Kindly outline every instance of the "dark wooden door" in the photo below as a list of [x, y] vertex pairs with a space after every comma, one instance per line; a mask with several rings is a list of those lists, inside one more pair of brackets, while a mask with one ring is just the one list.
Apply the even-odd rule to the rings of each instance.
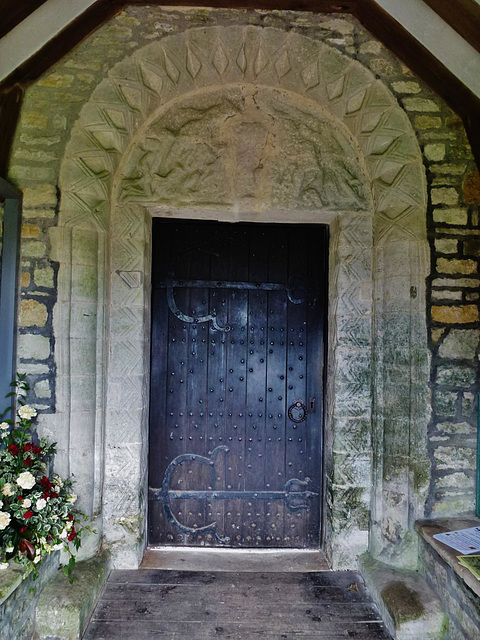
[[170, 222], [155, 220], [153, 228], [151, 396], [149, 478], [149, 545], [213, 545], [247, 547], [314, 547], [319, 545], [321, 524], [323, 388], [327, 229], [318, 225], [279, 225]]

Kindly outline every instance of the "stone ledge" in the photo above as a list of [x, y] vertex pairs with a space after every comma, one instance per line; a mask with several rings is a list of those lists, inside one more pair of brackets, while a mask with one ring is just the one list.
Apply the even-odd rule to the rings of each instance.
[[435, 593], [418, 573], [396, 569], [374, 559], [367, 553], [359, 557], [359, 570], [377, 606], [388, 629], [395, 640], [438, 640], [445, 637], [449, 625], [439, 599]]
[[461, 565], [456, 557], [462, 554], [439, 541], [433, 538], [434, 534], [478, 526], [480, 526], [480, 519], [470, 515], [463, 516], [465, 517], [433, 519], [426, 519], [418, 520], [415, 524], [415, 528], [423, 540], [438, 553], [438, 554], [476, 595], [480, 597], [480, 581], [466, 568]]
[[37, 605], [35, 625], [36, 630], [35, 639], [40, 640], [76, 640], [80, 638], [87, 625], [98, 599], [102, 592], [108, 577], [110, 566], [110, 556], [107, 552], [78, 563], [75, 571], [76, 581], [71, 585], [63, 572], [58, 572], [47, 584], [42, 592]]

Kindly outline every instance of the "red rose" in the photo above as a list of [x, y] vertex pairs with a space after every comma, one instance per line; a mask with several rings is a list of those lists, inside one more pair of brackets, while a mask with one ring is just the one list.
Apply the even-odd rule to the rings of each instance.
[[41, 454], [42, 452], [42, 451], [41, 447], [37, 446], [33, 446], [32, 448], [32, 452], [37, 455]]
[[29, 519], [33, 516], [33, 512], [29, 510], [25, 512], [23, 516], [24, 519]]
[[73, 526], [69, 534], [68, 535], [68, 541], [72, 541], [74, 540], [76, 536], [76, 532], [74, 527]]
[[51, 492], [50, 493], [50, 498], [54, 499], [58, 497], [58, 493], [54, 491], [53, 491]]
[[17, 501], [19, 502], [23, 501], [23, 495], [22, 497], [21, 495], [17, 497]]
[[20, 533], [22, 533], [26, 531], [27, 529], [27, 527], [26, 526], [22, 526], [20, 529]]
[[30, 467], [33, 461], [30, 457], [27, 457], [24, 461], [23, 463], [25, 466]]
[[40, 481], [40, 484], [46, 488], [47, 490], [53, 487], [53, 486], [49, 479], [45, 476], [43, 476]]
[[31, 451], [33, 447], [32, 443], [28, 443], [23, 446], [23, 451], [26, 452]]
[[19, 451], [19, 447], [15, 444], [13, 443], [8, 446], [8, 451], [14, 455], [18, 455]]
[[68, 514], [68, 520], [71, 521], [73, 520], [73, 514], [69, 513], [71, 514]]
[[47, 499], [51, 496], [50, 495], [48, 491], [46, 491], [42, 494], [42, 498], [46, 500]]

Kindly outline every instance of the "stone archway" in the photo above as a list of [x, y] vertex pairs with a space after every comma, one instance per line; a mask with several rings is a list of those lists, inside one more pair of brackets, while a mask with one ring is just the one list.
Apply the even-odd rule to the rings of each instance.
[[[314, 219], [331, 225], [332, 243], [327, 457], [327, 545], [335, 566], [351, 566], [353, 555], [366, 549], [369, 513], [373, 509], [372, 548], [391, 562], [405, 561], [412, 521], [423, 508], [421, 473], [425, 460], [427, 356], [424, 293], [427, 265], [425, 221], [426, 193], [421, 154], [408, 118], [382, 83], [357, 62], [312, 39], [274, 29], [236, 26], [193, 29], [148, 45], [116, 66], [91, 96], [73, 130], [62, 168], [60, 182], [62, 197], [57, 242], [60, 265], [59, 294], [55, 317], [56, 355], [59, 375], [58, 409], [71, 451], [71, 469], [84, 486], [83, 507], [103, 518], [105, 538], [115, 551], [118, 566], [136, 566], [143, 549], [148, 403], [149, 216], [180, 209], [201, 217], [214, 207], [214, 218], [278, 220], [282, 215], [299, 222]], [[272, 107], [244, 106], [256, 95], [275, 95], [285, 110], [293, 102], [298, 112], [322, 125], [343, 152], [324, 157], [310, 181], [309, 196], [302, 204], [291, 195], [295, 180], [286, 191], [287, 208], [269, 200], [246, 180], [236, 182], [233, 198], [212, 203], [198, 201], [198, 190], [186, 188], [186, 200], [168, 202], [162, 172], [154, 176], [166, 150], [148, 143], [157, 122], [169, 111], [173, 123], [188, 99], [221, 91], [239, 99], [240, 126], [267, 136]], [[326, 186], [336, 183], [334, 193], [357, 193], [357, 198], [332, 198]], [[372, 454], [374, 458], [374, 496], [370, 492]], [[242, 135], [230, 128], [226, 138]], [[177, 158], [174, 168], [187, 166]]]

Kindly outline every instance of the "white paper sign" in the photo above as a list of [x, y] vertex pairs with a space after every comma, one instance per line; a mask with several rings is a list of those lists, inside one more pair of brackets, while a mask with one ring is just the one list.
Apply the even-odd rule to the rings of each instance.
[[474, 527], [466, 529], [442, 533], [433, 535], [434, 538], [463, 554], [471, 554], [480, 552], [480, 527]]

